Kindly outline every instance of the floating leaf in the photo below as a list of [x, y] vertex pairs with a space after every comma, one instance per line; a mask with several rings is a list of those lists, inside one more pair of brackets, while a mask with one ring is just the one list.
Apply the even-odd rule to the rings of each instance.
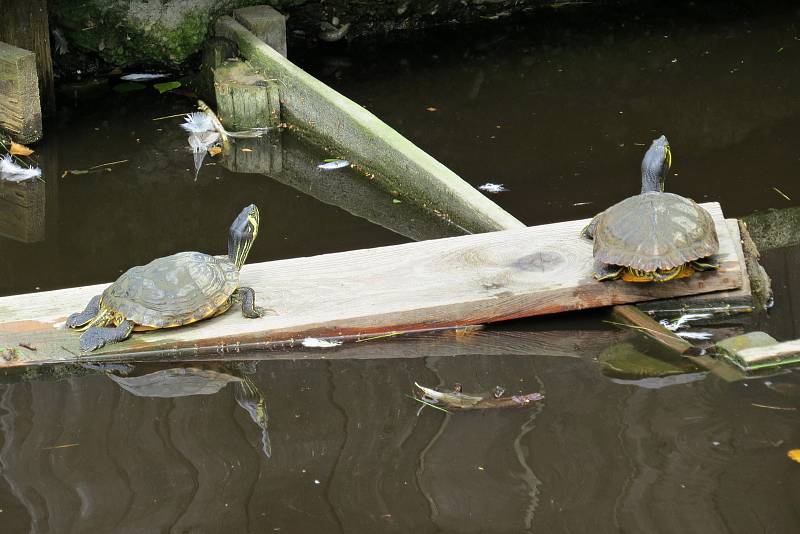
[[212, 146], [208, 148], [208, 152], [212, 157], [216, 156], [222, 152], [222, 147], [218, 146]]
[[241, 151], [246, 153], [253, 152], [253, 150], [249, 148], [242, 148]]
[[153, 73], [132, 73], [121, 76], [120, 80], [131, 81], [144, 81], [156, 79], [164, 78], [168, 76], [167, 74]]
[[400, 204], [402, 201], [398, 199], [392, 199], [392, 202], [395, 204]]
[[426, 111], [432, 112], [436, 112], [438, 108], [430, 106], [432, 107], [426, 107]]
[[113, 88], [114, 91], [121, 94], [142, 90], [146, 88], [147, 86], [143, 84], [135, 82], [125, 82], [115, 85]]
[[796, 462], [800, 463], [800, 449], [792, 449], [787, 452], [788, 457]]
[[177, 81], [173, 81], [169, 82], [165, 82], [155, 84], [152, 86], [162, 94], [164, 93], [181, 87], [181, 82]]
[[24, 156], [28, 156], [34, 153], [35, 151], [26, 146], [12, 141], [10, 149], [10, 154], [15, 155]]

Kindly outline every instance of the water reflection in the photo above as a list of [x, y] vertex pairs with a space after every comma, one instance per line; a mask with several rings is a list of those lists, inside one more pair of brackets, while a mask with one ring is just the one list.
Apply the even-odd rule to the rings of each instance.
[[234, 383], [234, 396], [237, 403], [261, 430], [261, 445], [263, 453], [268, 459], [271, 455], [271, 447], [268, 430], [268, 417], [265, 396], [247, 372], [253, 374], [256, 365], [251, 361], [249, 364], [217, 365], [211, 368], [201, 368], [189, 365], [147, 372], [140, 365], [136, 369], [137, 373], [121, 376], [113, 372], [108, 372], [107, 376], [124, 390], [138, 397], [171, 398], [199, 395], [209, 395], [216, 394], [228, 384]]
[[34, 243], [45, 240], [46, 186], [44, 180], [37, 178], [18, 182], [13, 182], [0, 179], [0, 236], [24, 243]]

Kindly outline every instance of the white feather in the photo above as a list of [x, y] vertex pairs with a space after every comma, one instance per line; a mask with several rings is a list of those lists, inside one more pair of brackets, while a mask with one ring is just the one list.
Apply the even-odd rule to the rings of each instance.
[[42, 173], [41, 168], [35, 167], [25, 168], [16, 163], [10, 155], [7, 155], [0, 158], [0, 178], [7, 181], [18, 182], [40, 177]]
[[503, 184], [487, 183], [478, 187], [479, 190], [491, 193], [498, 193], [508, 191], [508, 190]]
[[191, 133], [198, 133], [211, 131], [215, 130], [213, 122], [207, 114], [200, 112], [193, 112], [186, 115], [184, 123], [180, 125], [183, 129]]
[[342, 340], [327, 340], [310, 337], [308, 337], [302, 340], [302, 346], [306, 347], [315, 348], [329, 348], [338, 346], [342, 344]]
[[689, 314], [685, 314], [681, 316], [675, 321], [661, 320], [660, 322], [663, 326], [672, 331], [676, 331], [682, 327], [688, 322], [708, 318], [713, 315], [709, 313], [691, 313]]
[[677, 332], [677, 335], [683, 338], [689, 339], [706, 340], [711, 338], [713, 334], [706, 332]]

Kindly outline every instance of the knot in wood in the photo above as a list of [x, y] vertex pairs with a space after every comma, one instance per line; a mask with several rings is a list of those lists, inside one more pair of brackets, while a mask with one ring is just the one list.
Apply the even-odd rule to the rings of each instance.
[[543, 272], [554, 271], [560, 268], [565, 262], [565, 257], [560, 253], [554, 250], [542, 249], [533, 252], [520, 258], [513, 263], [514, 267], [520, 270], [531, 272]]

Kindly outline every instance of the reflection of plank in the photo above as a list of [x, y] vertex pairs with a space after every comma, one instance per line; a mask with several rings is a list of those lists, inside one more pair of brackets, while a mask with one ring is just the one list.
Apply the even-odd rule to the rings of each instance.
[[41, 138], [42, 130], [42, 116], [40, 106], [35, 53], [0, 42], [0, 127], [5, 129], [16, 139], [21, 142], [32, 142]]
[[[720, 237], [720, 270], [665, 284], [600, 283], [593, 279], [591, 243], [577, 237], [587, 220], [498, 232], [249, 265], [242, 271], [242, 284], [254, 287], [260, 302], [274, 309], [277, 314], [249, 321], [234, 311], [188, 327], [149, 332], [92, 354], [93, 358], [166, 350], [195, 353], [204, 348], [221, 351], [308, 336], [372, 335], [390, 332], [468, 325], [688, 294], [700, 293], [741, 286], [742, 268], [718, 204], [706, 204], [715, 219]], [[15, 346], [21, 341], [40, 347], [10, 365], [74, 359], [77, 350], [77, 333], [53, 327], [72, 311], [82, 309], [90, 297], [102, 291], [103, 285], [0, 298], [0, 345]]]
[[29, 243], [42, 241], [45, 237], [45, 183], [40, 180], [34, 179], [15, 183], [0, 180], [0, 235], [22, 242]]

